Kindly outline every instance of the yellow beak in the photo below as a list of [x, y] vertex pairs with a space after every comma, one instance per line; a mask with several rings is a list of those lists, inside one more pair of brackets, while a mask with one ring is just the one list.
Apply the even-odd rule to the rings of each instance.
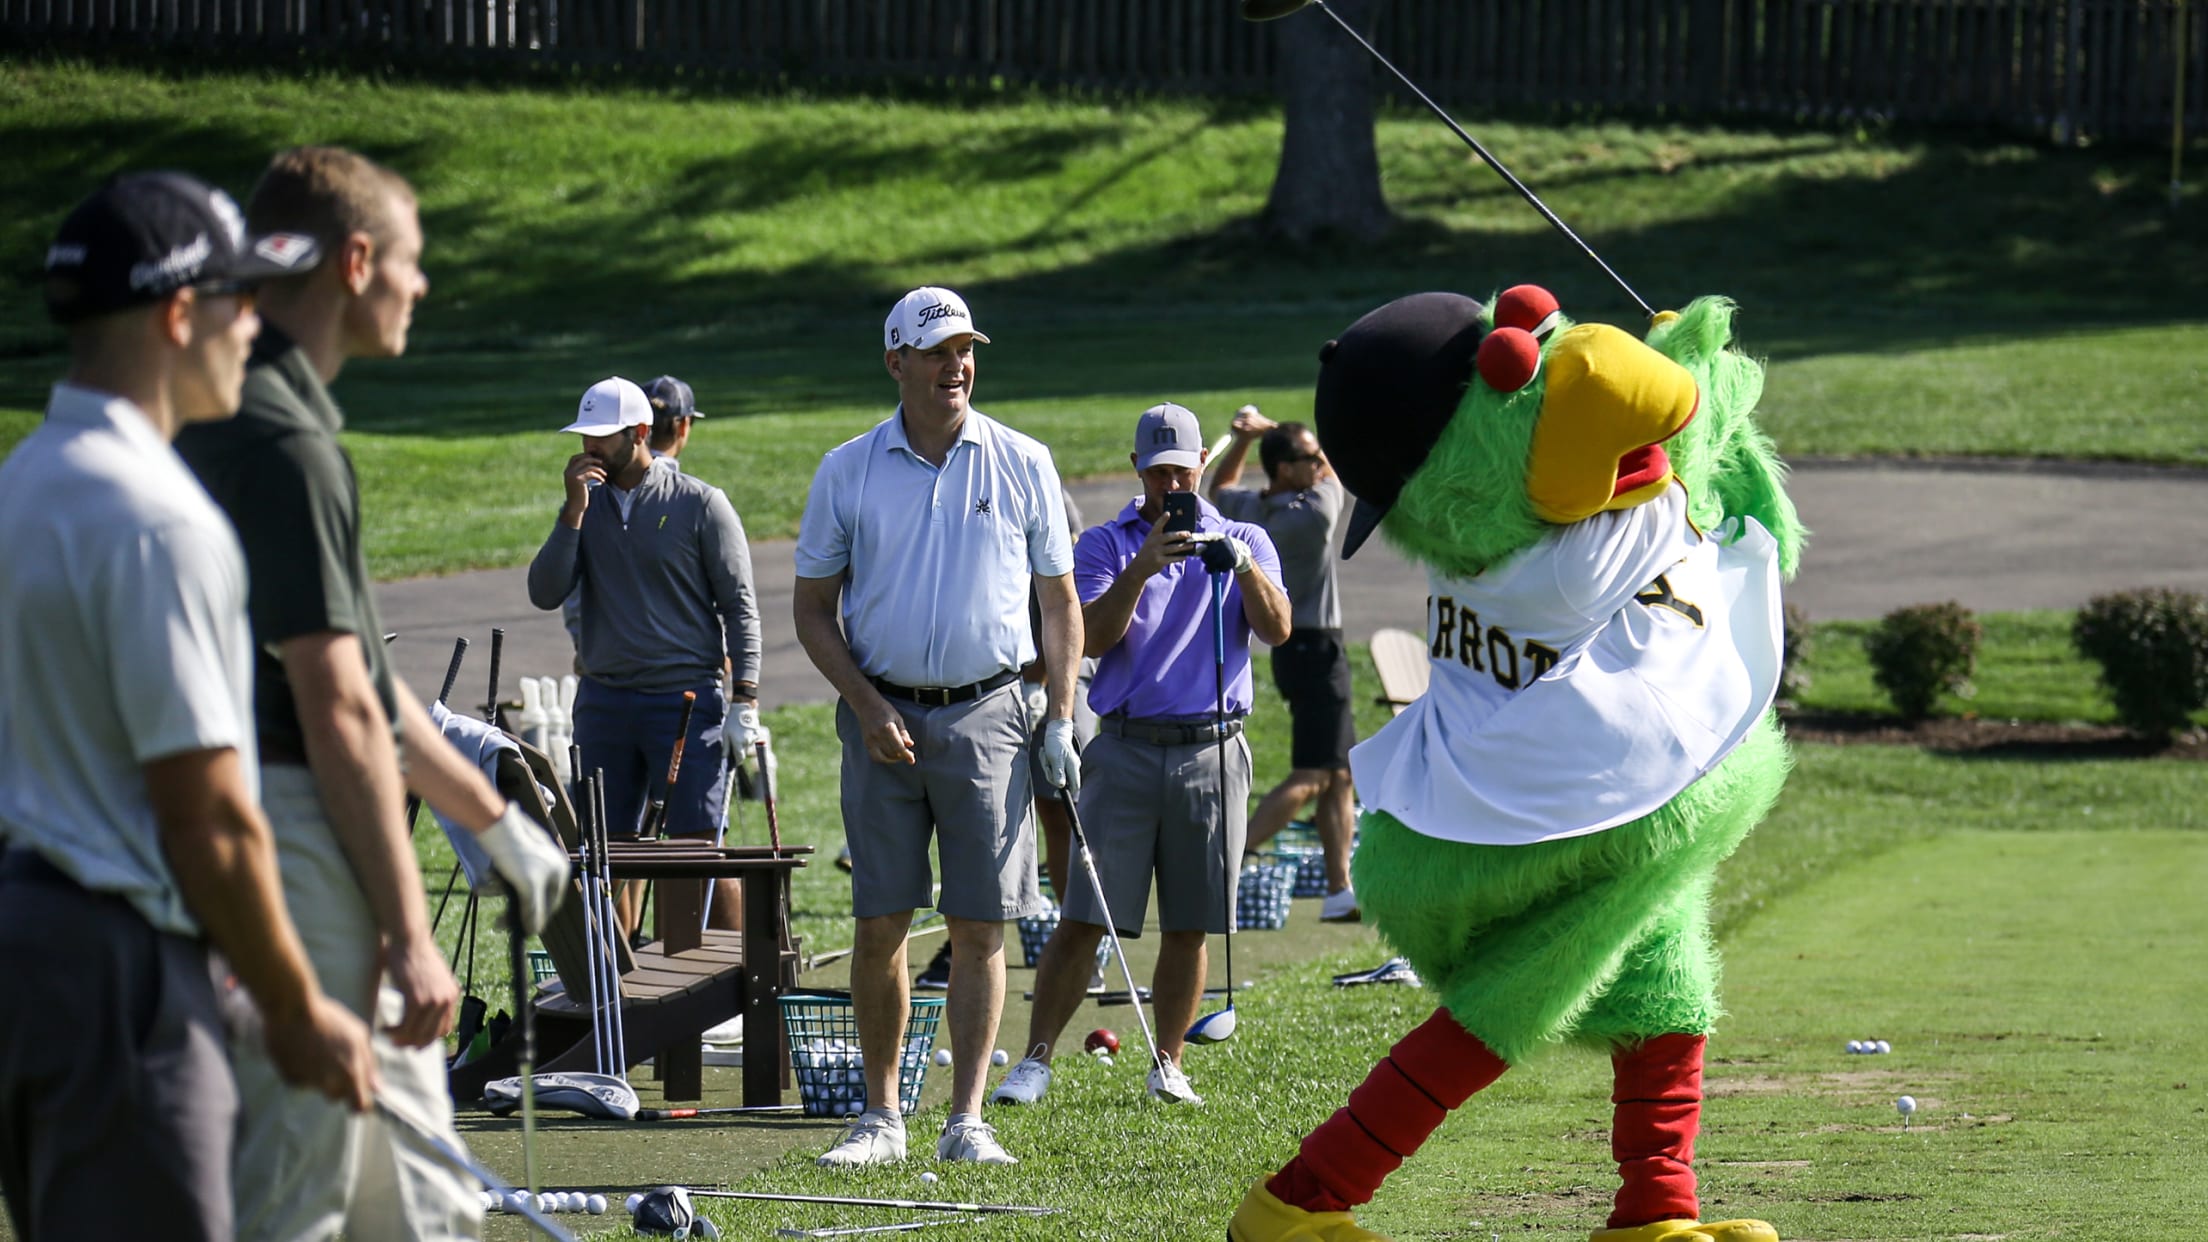
[[1661, 496], [1674, 478], [1660, 444], [1686, 426], [1698, 408], [1699, 393], [1688, 371], [1623, 330], [1604, 324], [1581, 324], [1564, 331], [1542, 362], [1547, 383], [1530, 453], [1526, 486], [1536, 514], [1547, 522], [1569, 525], [1604, 510], [1627, 508]]

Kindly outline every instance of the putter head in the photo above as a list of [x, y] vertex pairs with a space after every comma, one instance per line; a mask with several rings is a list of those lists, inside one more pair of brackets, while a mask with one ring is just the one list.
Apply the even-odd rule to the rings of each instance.
[[1245, 20], [1256, 22], [1270, 21], [1287, 16], [1307, 6], [1312, 0], [1240, 0], [1240, 14]]
[[1188, 1030], [1185, 1035], [1186, 1042], [1198, 1044], [1210, 1044], [1222, 1042], [1232, 1037], [1237, 1026], [1237, 1013], [1230, 1000], [1229, 1006], [1223, 1010], [1200, 1017]]

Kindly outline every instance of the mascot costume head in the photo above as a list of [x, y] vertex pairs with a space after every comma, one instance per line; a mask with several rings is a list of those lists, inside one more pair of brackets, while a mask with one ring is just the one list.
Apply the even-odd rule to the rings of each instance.
[[1610, 325], [1572, 323], [1546, 290], [1521, 284], [1484, 303], [1448, 292], [1410, 295], [1367, 314], [1322, 350], [1314, 419], [1325, 453], [1356, 499], [1345, 556], [1375, 532], [1429, 570], [1429, 692], [1351, 755], [1365, 814], [1352, 874], [1364, 915], [1415, 968], [1441, 1007], [1400, 1041], [1283, 1170], [1249, 1190], [1228, 1228], [1232, 1242], [1355, 1242], [1379, 1238], [1351, 1216], [1448, 1115], [1506, 1071], [1556, 1044], [1580, 1044], [1611, 1056], [1616, 1074], [1612, 1142], [1621, 1184], [1598, 1242], [1776, 1242], [1763, 1221], [1702, 1222], [1691, 1160], [1699, 1125], [1703, 1044], [1720, 1013], [1707, 904], [1716, 869], [1773, 804], [1789, 764], [1772, 708], [1781, 663], [1779, 580], [1794, 570], [1803, 536], [1772, 444], [1753, 422], [1763, 370], [1731, 346], [1732, 303], [1709, 297], [1657, 317], [1645, 340]]

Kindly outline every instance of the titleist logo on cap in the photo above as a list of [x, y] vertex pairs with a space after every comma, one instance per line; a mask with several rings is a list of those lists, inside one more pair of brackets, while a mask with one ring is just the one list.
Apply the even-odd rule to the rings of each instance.
[[938, 303], [920, 309], [918, 313], [918, 326], [923, 328], [938, 319], [948, 317], [965, 318], [964, 308], [948, 303]]

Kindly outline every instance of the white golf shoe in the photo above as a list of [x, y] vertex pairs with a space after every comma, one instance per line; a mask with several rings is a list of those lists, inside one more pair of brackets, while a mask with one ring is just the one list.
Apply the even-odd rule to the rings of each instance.
[[1034, 1104], [1042, 1098], [1050, 1086], [1052, 1071], [1049, 1063], [1032, 1053], [1017, 1064], [989, 1097], [989, 1102], [1005, 1104]]
[[903, 1161], [907, 1156], [906, 1133], [901, 1116], [890, 1110], [871, 1110], [860, 1115], [853, 1121], [837, 1144], [816, 1161], [822, 1167], [859, 1167]]
[[1339, 892], [1326, 895], [1322, 902], [1320, 916], [1321, 922], [1340, 923], [1361, 921], [1361, 910], [1353, 888], [1346, 887]]
[[1178, 1065], [1170, 1061], [1162, 1061], [1149, 1072], [1145, 1085], [1153, 1098], [1166, 1103], [1201, 1105], [1204, 1101], [1193, 1090], [1188, 1078]]
[[961, 1161], [997, 1165], [1015, 1165], [1019, 1161], [1007, 1152], [998, 1141], [994, 1128], [974, 1115], [962, 1115], [951, 1119], [939, 1139], [936, 1156], [942, 1161]]

